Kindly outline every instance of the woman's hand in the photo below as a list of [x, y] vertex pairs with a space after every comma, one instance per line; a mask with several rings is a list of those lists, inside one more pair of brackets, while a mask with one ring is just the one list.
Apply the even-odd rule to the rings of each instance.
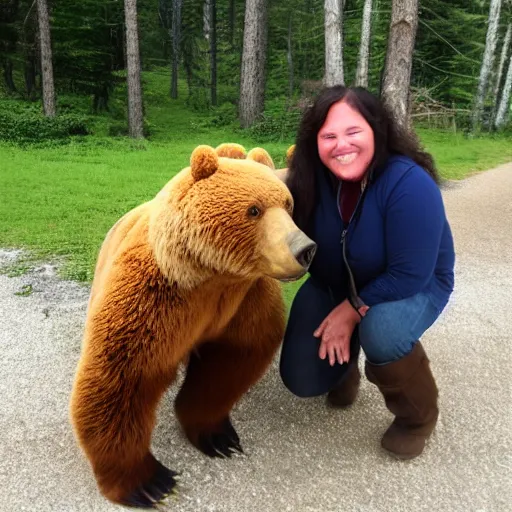
[[[348, 300], [345, 300], [330, 312], [313, 334], [316, 337], [321, 338], [321, 344], [319, 350], [319, 357], [324, 360], [328, 354], [330, 366], [333, 366], [337, 360], [340, 365], [349, 361], [350, 355], [350, 342], [352, 334], [356, 325], [360, 322], [361, 318], [357, 311], [351, 305]], [[369, 307], [365, 306], [362, 313], [363, 317]]]

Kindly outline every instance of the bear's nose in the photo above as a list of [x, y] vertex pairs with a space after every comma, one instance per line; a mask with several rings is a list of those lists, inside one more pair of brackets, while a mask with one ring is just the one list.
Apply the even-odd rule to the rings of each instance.
[[308, 270], [316, 252], [317, 248], [317, 244], [314, 242], [301, 231], [296, 231], [288, 236], [288, 244], [291, 252], [296, 259], [305, 270]]
[[309, 243], [296, 257], [299, 262], [305, 269], [309, 269], [309, 265], [310, 266], [316, 252], [317, 246], [314, 242]]

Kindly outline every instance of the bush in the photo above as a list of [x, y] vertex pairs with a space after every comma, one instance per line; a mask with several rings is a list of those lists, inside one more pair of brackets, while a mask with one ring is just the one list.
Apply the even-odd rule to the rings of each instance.
[[65, 114], [50, 118], [45, 117], [41, 114], [33, 109], [16, 109], [10, 110], [0, 110], [0, 140], [21, 144], [34, 143], [66, 138], [71, 136], [82, 135], [87, 135], [89, 132], [87, 125], [87, 117], [77, 114]]
[[110, 124], [108, 128], [108, 135], [113, 137], [124, 136], [128, 136], [128, 126], [127, 122], [113, 121], [115, 122], [110, 123]]
[[216, 107], [210, 108], [204, 118], [199, 121], [195, 121], [195, 126], [202, 128], [217, 128], [231, 126], [235, 125], [237, 122], [237, 106], [231, 103], [224, 103]]
[[271, 101], [266, 101], [265, 110], [260, 119], [248, 131], [254, 137], [260, 140], [277, 142], [285, 140], [295, 140], [300, 121], [303, 113], [301, 109], [296, 106], [288, 107], [285, 100], [275, 100]]

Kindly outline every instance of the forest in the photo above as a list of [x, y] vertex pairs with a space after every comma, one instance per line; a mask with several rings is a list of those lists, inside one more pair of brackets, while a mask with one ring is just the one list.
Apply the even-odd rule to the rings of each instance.
[[[173, 107], [181, 117], [187, 111], [204, 126], [225, 127], [268, 140], [292, 140], [303, 109], [322, 86], [329, 82], [362, 85], [381, 95], [386, 81], [386, 68], [393, 60], [398, 71], [407, 57], [400, 48], [392, 53], [392, 29], [409, 31], [412, 53], [406, 78], [407, 116], [414, 125], [472, 133], [510, 131], [510, 91], [512, 83], [511, 38], [512, 5], [508, 0], [300, 0], [292, 4], [281, 0], [130, 0], [84, 0], [78, 3], [70, 0], [2, 0], [0, 7], [0, 60], [3, 72], [0, 87], [0, 140], [11, 142], [36, 142], [92, 135], [145, 137], [149, 139], [173, 120]], [[392, 20], [393, 10], [408, 10], [401, 21]], [[166, 107], [165, 114], [148, 119], [147, 112]]]

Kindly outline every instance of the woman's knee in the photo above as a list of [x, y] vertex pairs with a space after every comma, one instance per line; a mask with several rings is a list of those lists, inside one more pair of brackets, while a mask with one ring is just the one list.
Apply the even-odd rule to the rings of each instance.
[[398, 301], [381, 303], [370, 308], [359, 327], [360, 343], [368, 359], [373, 363], [380, 364], [397, 360], [409, 354], [418, 340], [423, 334], [437, 319], [439, 312], [426, 293], [419, 293], [411, 297]]
[[359, 338], [361, 347], [363, 350], [367, 359], [374, 364], [383, 364], [397, 360], [408, 354], [413, 349], [414, 344], [417, 340], [412, 337], [406, 326], [396, 318], [391, 317], [387, 312], [379, 311], [379, 307], [377, 306], [370, 309], [365, 317], [361, 322], [359, 326]]
[[283, 383], [286, 388], [294, 395], [300, 398], [308, 398], [316, 396], [319, 394], [308, 382], [303, 379], [299, 378], [297, 374], [289, 369], [281, 367], [280, 370], [280, 376]]

